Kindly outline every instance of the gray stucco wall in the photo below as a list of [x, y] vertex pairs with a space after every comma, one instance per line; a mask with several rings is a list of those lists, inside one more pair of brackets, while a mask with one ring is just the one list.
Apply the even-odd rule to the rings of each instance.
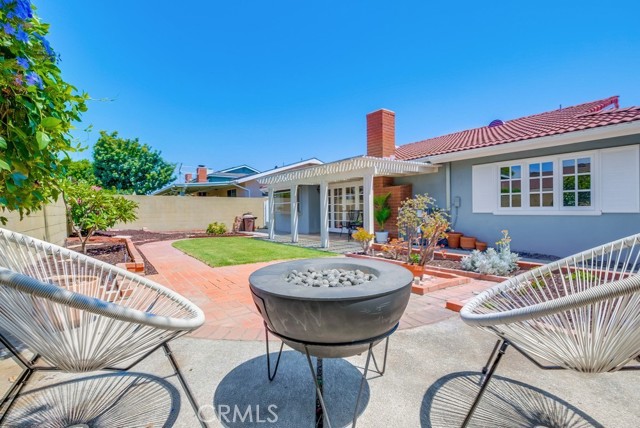
[[[314, 234], [320, 232], [320, 201], [319, 193], [316, 186], [300, 186], [298, 190], [300, 205], [298, 216], [298, 232], [301, 234]], [[275, 218], [275, 229], [276, 233], [285, 234], [291, 234], [291, 229], [290, 224], [291, 218], [289, 214], [276, 213]]]
[[435, 198], [437, 206], [443, 209], [446, 209], [446, 175], [445, 168], [443, 165], [436, 173], [407, 177], [399, 177], [394, 180], [394, 184], [412, 184], [412, 192], [414, 195], [428, 193], [431, 197]]
[[[496, 215], [489, 213], [472, 213], [472, 166], [481, 164], [613, 147], [640, 143], [640, 136], [632, 136], [583, 143], [456, 162], [451, 163], [451, 198], [460, 197], [461, 204], [458, 210], [452, 209], [452, 220], [455, 224], [455, 229], [467, 235], [474, 236], [492, 246], [501, 236], [501, 230], [508, 229], [512, 239], [511, 248], [518, 251], [559, 256], [566, 256], [620, 238], [640, 232], [640, 213], [616, 214], [609, 213], [595, 216], [575, 215], [544, 215], [536, 216], [514, 215]], [[414, 184], [414, 193], [426, 191], [435, 197], [441, 194], [444, 202], [444, 167], [438, 174], [410, 177], [403, 180]]]

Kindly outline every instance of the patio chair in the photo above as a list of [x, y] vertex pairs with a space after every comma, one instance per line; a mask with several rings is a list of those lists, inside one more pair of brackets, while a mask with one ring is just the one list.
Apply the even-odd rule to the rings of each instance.
[[359, 227], [363, 226], [363, 210], [352, 210], [347, 213], [348, 220], [340, 224], [340, 238], [345, 228], [347, 231], [347, 237], [350, 242], [352, 233]]
[[509, 346], [515, 349], [541, 369], [566, 369], [587, 373], [601, 373], [628, 370], [639, 370], [640, 366], [626, 365], [640, 355], [640, 233], [583, 252], [518, 275], [482, 293], [463, 307], [460, 313], [464, 322], [496, 334], [499, 338], [483, 370], [484, 377], [478, 394], [463, 424], [467, 426], [500, 360]]
[[[0, 403], [0, 410], [7, 405], [4, 413], [0, 412], [0, 425], [33, 373], [42, 370], [56, 370], [74, 373], [102, 370], [127, 371], [159, 349], [163, 349], [194, 410], [198, 412], [198, 407], [168, 346], [168, 342], [201, 326], [204, 321], [204, 314], [199, 308], [175, 292], [135, 274], [58, 246], [0, 228], [0, 341], [13, 355], [23, 370]], [[7, 337], [11, 336], [24, 343], [35, 355], [29, 359], [16, 349]]]

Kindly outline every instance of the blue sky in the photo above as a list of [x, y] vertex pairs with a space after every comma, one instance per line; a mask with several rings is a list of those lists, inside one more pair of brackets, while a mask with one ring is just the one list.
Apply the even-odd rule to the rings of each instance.
[[[244, 162], [261, 170], [315, 156], [327, 162], [364, 153], [366, 145], [365, 114], [383, 107], [396, 112], [396, 144], [402, 144], [487, 124], [494, 119], [509, 119], [619, 94], [622, 106], [640, 105], [640, 31], [637, 22], [640, 6], [634, 1], [619, 1], [612, 5], [602, 1], [470, 2], [396, 1], [212, 1], [34, 0], [40, 18], [51, 24], [50, 42], [63, 59], [60, 65], [66, 80], [90, 94], [93, 99], [79, 129], [93, 124], [92, 133], [76, 132], [79, 139], [91, 147], [100, 130], [117, 131], [124, 137], [135, 137], [161, 151], [165, 160], [184, 165], [183, 173], [202, 163], [217, 170]], [[74, 157], [91, 157], [90, 150]]]

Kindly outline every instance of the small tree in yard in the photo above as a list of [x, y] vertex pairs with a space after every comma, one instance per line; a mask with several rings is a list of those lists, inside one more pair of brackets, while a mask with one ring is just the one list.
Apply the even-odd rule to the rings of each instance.
[[115, 195], [114, 192], [103, 189], [85, 182], [69, 182], [64, 185], [63, 195], [66, 207], [73, 229], [77, 234], [81, 242], [82, 253], [86, 253], [86, 245], [91, 236], [98, 230], [105, 230], [113, 226], [118, 222], [128, 222], [136, 220], [136, 211], [138, 204], [123, 197]]
[[414, 242], [419, 241], [420, 258], [418, 264], [423, 266], [430, 261], [433, 260], [435, 248], [440, 240], [447, 237], [446, 231], [449, 227], [449, 219], [448, 215], [437, 207], [434, 199], [426, 194], [421, 195], [417, 195], [412, 199], [408, 199], [402, 202], [398, 215], [398, 229], [406, 234], [407, 246], [408, 246], [407, 257], [408, 262], [412, 251]]

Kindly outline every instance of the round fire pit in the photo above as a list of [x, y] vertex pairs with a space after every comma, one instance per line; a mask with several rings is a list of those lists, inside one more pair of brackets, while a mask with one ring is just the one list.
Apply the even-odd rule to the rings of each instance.
[[[412, 274], [406, 269], [386, 262], [352, 259], [322, 258], [300, 260], [272, 265], [255, 271], [249, 278], [253, 299], [269, 330], [276, 334], [289, 346], [304, 353], [305, 344], [310, 354], [322, 358], [346, 357], [367, 351], [370, 343], [380, 341], [394, 330], [406, 307], [411, 293]], [[296, 281], [295, 276], [300, 273], [317, 277], [315, 281]], [[332, 270], [335, 274], [333, 286], [328, 285]]]

